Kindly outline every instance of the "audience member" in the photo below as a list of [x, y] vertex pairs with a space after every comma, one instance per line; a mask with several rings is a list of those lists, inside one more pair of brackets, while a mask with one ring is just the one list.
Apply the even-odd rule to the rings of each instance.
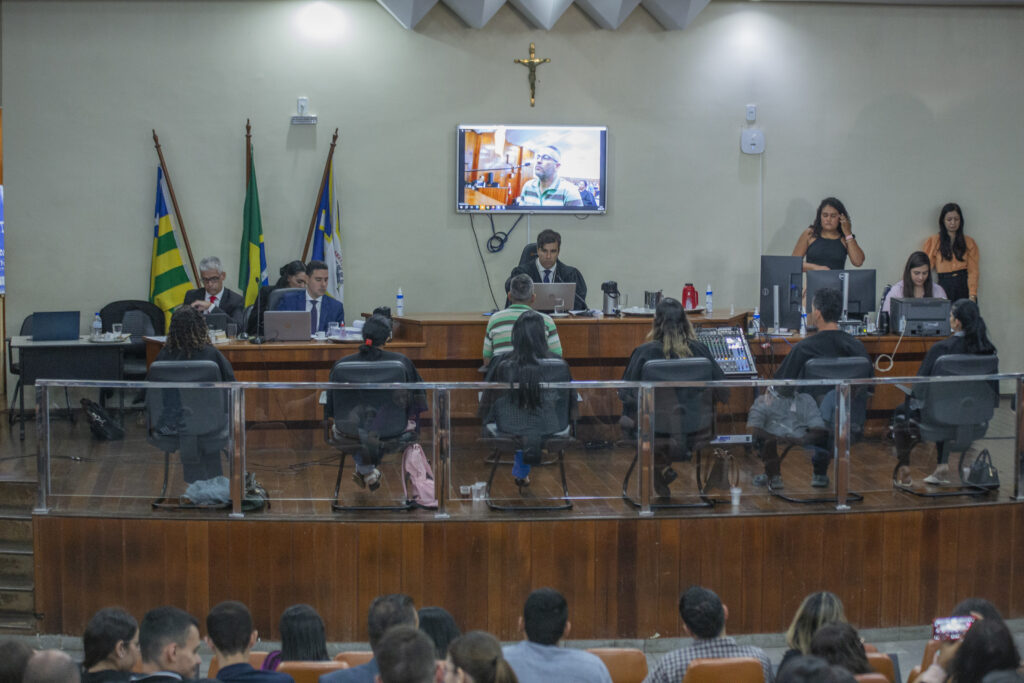
[[1024, 683], [1024, 675], [1015, 670], [1003, 670], [989, 673], [984, 676], [980, 683]]
[[[1013, 636], [1004, 621], [984, 618], [973, 623], [964, 636], [950, 663], [948, 680], [954, 683], [974, 683], [981, 680], [991, 672], [1017, 670], [1021, 664], [1021, 658]], [[922, 674], [921, 683], [933, 683]]]
[[727, 636], [725, 626], [729, 611], [714, 591], [698, 586], [692, 586], [680, 597], [679, 608], [685, 634], [696, 640], [692, 645], [670, 652], [657, 663], [645, 679], [645, 683], [679, 683], [683, 678], [690, 663], [695, 660], [740, 657], [752, 657], [759, 660], [763, 668], [765, 683], [772, 683], [774, 675], [770, 660], [759, 647], [737, 644], [733, 638]]
[[207, 635], [206, 641], [218, 658], [219, 666], [216, 676], [218, 681], [250, 683], [290, 683], [294, 680], [290, 675], [269, 671], [257, 670], [249, 664], [249, 653], [257, 641], [258, 633], [254, 628], [250, 612], [244, 604], [234, 601], [224, 601], [215, 606], [206, 617]]
[[187, 292], [184, 299], [184, 305], [189, 306], [205, 315], [210, 314], [218, 310], [222, 311], [230, 321], [240, 325], [243, 321], [245, 303], [242, 295], [224, 287], [226, 276], [220, 259], [215, 256], [210, 256], [200, 260], [199, 267], [203, 287]]
[[518, 677], [503, 656], [501, 644], [492, 635], [483, 631], [471, 631], [454, 640], [450, 645], [444, 671], [444, 683], [519, 683]]
[[25, 668], [22, 683], [80, 683], [80, 671], [78, 666], [68, 654], [62, 651], [50, 649], [35, 652], [29, 660]]
[[1003, 617], [998, 610], [991, 602], [986, 599], [978, 597], [971, 597], [963, 600], [955, 606], [949, 616], [973, 616], [980, 619], [991, 619], [1003, 621]]
[[201, 642], [197, 619], [175, 607], [165, 606], [153, 609], [145, 614], [139, 628], [139, 642], [142, 674], [132, 678], [137, 683], [177, 683], [197, 677], [201, 659], [199, 652]]
[[140, 658], [139, 647], [139, 631], [137, 621], [125, 611], [119, 608], [105, 608], [98, 611], [88, 622], [83, 637], [82, 683], [113, 683], [130, 681], [132, 671]]
[[776, 679], [776, 683], [856, 683], [855, 676], [840, 666], [830, 666], [825, 660], [815, 656], [805, 655], [797, 655], [790, 658], [780, 669]]
[[580, 270], [559, 261], [561, 238], [560, 233], [546, 228], [538, 234], [536, 242], [537, 248], [537, 259], [515, 267], [505, 285], [506, 293], [510, 290], [511, 279], [522, 273], [529, 275], [534, 283], [576, 283], [575, 298], [572, 306], [572, 310], [583, 310], [587, 308], [586, 303], [587, 286]]
[[412, 598], [403, 594], [391, 594], [377, 597], [371, 604], [367, 619], [369, 643], [374, 655], [370, 662], [359, 666], [322, 675], [319, 680], [320, 683], [374, 683], [376, 677], [380, 672], [377, 658], [380, 641], [388, 629], [398, 626], [418, 627], [418, 616]]
[[558, 642], [570, 633], [571, 625], [568, 616], [568, 603], [561, 593], [551, 588], [542, 588], [532, 592], [527, 598], [519, 624], [520, 631], [526, 634], [527, 640], [503, 648], [504, 656], [521, 683], [543, 683], [547, 681], [574, 681], [578, 683], [611, 683], [610, 675], [604, 663], [596, 656], [582, 650], [558, 647]]
[[11, 639], [0, 642], [0, 683], [21, 683], [26, 666], [34, 651], [22, 641]]
[[810, 644], [815, 632], [825, 624], [846, 622], [843, 605], [839, 597], [829, 591], [820, 591], [806, 596], [797, 611], [786, 633], [786, 642], [790, 649], [785, 652], [779, 665], [779, 673], [791, 657], [810, 654]]
[[315, 260], [309, 262], [306, 268], [308, 279], [305, 292], [292, 292], [284, 295], [278, 303], [277, 310], [292, 311], [311, 311], [311, 333], [324, 332], [328, 329], [329, 323], [334, 322], [344, 324], [344, 309], [343, 304], [327, 294], [330, 277], [326, 262]]
[[304, 604], [296, 604], [285, 609], [280, 618], [279, 627], [281, 638], [281, 650], [272, 651], [265, 658], [261, 668], [270, 671], [276, 670], [282, 661], [329, 661], [326, 643], [325, 626], [320, 616], [312, 606]]
[[419, 621], [419, 629], [430, 637], [435, 647], [435, 658], [442, 661], [446, 659], [448, 647], [453, 640], [461, 635], [460, 631], [452, 615], [442, 607], [425, 607], [420, 609], [418, 613]]
[[438, 673], [438, 663], [434, 656], [434, 645], [428, 636], [413, 626], [398, 626], [388, 630], [380, 640], [376, 655], [380, 670], [375, 683], [434, 683]]
[[811, 654], [821, 657], [834, 666], [840, 666], [854, 674], [864, 674], [872, 672], [863, 643], [857, 632], [850, 624], [843, 622], [838, 622], [825, 625], [818, 629], [811, 641]]
[[[493, 357], [510, 352], [512, 348], [512, 327], [522, 313], [532, 310], [530, 305], [535, 301], [534, 283], [529, 275], [522, 273], [512, 277], [509, 282], [508, 298], [509, 302], [508, 307], [491, 315], [486, 328], [482, 355], [485, 363], [489, 363]], [[546, 314], [540, 313], [545, 325], [548, 349], [552, 355], [562, 356], [562, 350], [559, 336], [553, 319]]]

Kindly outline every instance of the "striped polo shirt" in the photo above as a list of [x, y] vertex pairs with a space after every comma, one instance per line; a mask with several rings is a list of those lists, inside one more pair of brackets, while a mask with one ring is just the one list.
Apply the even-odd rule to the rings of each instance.
[[[512, 348], [511, 340], [512, 328], [521, 314], [532, 309], [524, 304], [513, 304], [508, 308], [497, 312], [491, 315], [486, 329], [483, 350], [483, 359], [487, 360], [495, 356], [510, 352]], [[562, 356], [562, 348], [555, 324], [550, 316], [540, 313], [544, 320], [547, 331], [548, 348], [554, 355]]]

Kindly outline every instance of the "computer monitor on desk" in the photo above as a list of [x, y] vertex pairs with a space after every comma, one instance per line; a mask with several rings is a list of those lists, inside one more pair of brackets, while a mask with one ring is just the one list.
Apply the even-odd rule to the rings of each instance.
[[807, 272], [806, 301], [809, 310], [815, 294], [819, 289], [828, 288], [836, 289], [843, 296], [843, 307], [842, 320], [862, 320], [865, 315], [876, 310], [877, 306], [875, 293], [876, 271], [871, 269], [860, 269], [858, 270], [828, 270]]
[[948, 336], [951, 332], [949, 319], [952, 301], [942, 298], [891, 298], [891, 327], [897, 332], [910, 336]]
[[761, 261], [759, 306], [761, 319], [766, 328], [778, 332], [779, 328], [797, 329], [800, 324], [802, 299], [802, 258], [791, 256], [777, 256], [761, 255]]

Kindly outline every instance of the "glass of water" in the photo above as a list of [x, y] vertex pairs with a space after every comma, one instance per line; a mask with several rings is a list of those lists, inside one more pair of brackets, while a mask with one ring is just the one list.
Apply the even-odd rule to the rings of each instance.
[[111, 330], [115, 337], [120, 337], [123, 332], [123, 323], [112, 323]]

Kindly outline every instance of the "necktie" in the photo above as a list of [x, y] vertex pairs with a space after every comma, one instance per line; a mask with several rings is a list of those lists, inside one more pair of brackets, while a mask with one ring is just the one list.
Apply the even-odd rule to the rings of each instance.
[[217, 296], [215, 295], [211, 295], [210, 300], [211, 305], [216, 303]]
[[544, 274], [543, 282], [546, 283], [550, 283], [551, 281], [550, 277], [551, 271], [550, 269], [545, 269]]
[[311, 335], [315, 335], [318, 330], [318, 322], [317, 301], [312, 299], [311, 304]]

